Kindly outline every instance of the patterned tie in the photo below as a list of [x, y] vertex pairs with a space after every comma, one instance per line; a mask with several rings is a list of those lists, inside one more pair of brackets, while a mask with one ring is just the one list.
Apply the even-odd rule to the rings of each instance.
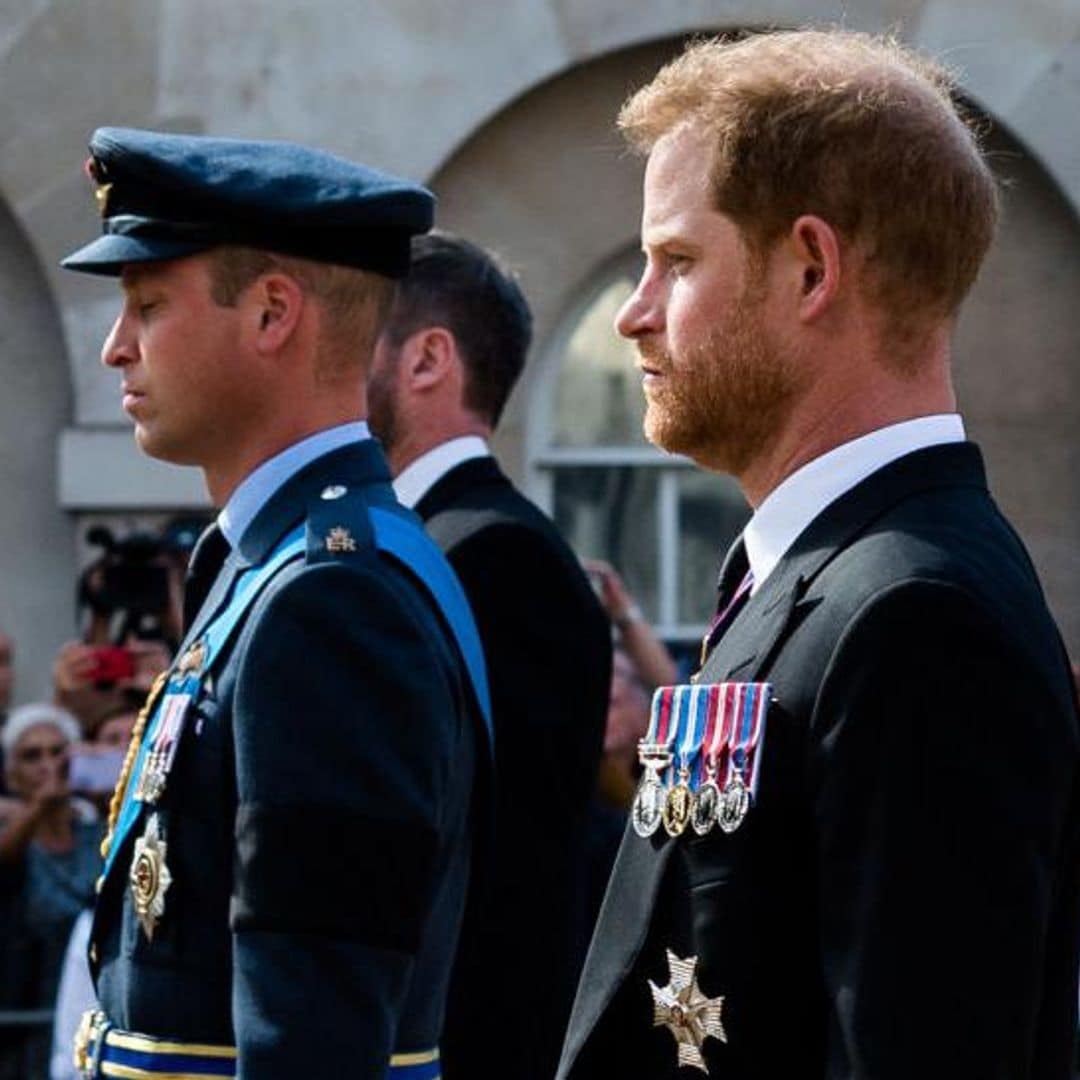
[[185, 577], [184, 588], [183, 613], [184, 631], [189, 628], [211, 589], [230, 551], [230, 545], [218, 525], [214, 522], [202, 534], [193, 550]]
[[718, 599], [716, 613], [703, 638], [699, 668], [703, 666], [708, 656], [742, 609], [750, 595], [754, 580], [744, 545], [740, 539], [731, 550], [724, 562], [718, 585]]

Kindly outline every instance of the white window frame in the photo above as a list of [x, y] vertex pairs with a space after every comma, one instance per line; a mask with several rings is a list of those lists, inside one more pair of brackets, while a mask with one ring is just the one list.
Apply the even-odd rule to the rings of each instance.
[[657, 603], [654, 628], [659, 636], [674, 644], [699, 640], [706, 626], [702, 623], [685, 623], [678, 621], [679, 583], [678, 476], [696, 465], [681, 455], [667, 454], [650, 446], [552, 447], [549, 436], [554, 429], [552, 417], [561, 367], [570, 339], [587, 310], [618, 275], [627, 273], [634, 280], [640, 267], [641, 253], [631, 248], [618, 253], [597, 268], [584, 288], [577, 291], [576, 300], [566, 311], [557, 328], [540, 350], [538, 375], [526, 424], [526, 483], [529, 494], [548, 514], [553, 514], [555, 472], [563, 467], [630, 467], [660, 469], [655, 518], [657, 533]]

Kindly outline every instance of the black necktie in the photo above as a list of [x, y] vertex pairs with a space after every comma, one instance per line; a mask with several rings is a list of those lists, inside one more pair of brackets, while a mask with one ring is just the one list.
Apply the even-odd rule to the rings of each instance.
[[754, 580], [743, 541], [739, 539], [731, 549], [724, 561], [718, 584], [718, 598], [716, 612], [703, 639], [699, 666], [703, 666], [709, 654], [740, 612], [749, 597]]
[[217, 524], [213, 523], [202, 534], [193, 550], [185, 577], [183, 611], [184, 631], [188, 629], [203, 604], [231, 549], [228, 541]]

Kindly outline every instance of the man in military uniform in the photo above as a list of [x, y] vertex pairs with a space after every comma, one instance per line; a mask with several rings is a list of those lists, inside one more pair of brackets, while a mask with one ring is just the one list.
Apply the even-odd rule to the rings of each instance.
[[85, 1075], [436, 1077], [444, 1001], [470, 869], [472, 784], [487, 760], [486, 684], [474, 626], [456, 579], [414, 518], [395, 503], [384, 459], [365, 424], [364, 374], [397, 277], [407, 269], [410, 237], [431, 226], [432, 196], [416, 186], [323, 153], [293, 146], [104, 128], [92, 136], [89, 168], [104, 221], [104, 235], [65, 260], [72, 270], [120, 276], [122, 308], [103, 348], [103, 362], [122, 375], [123, 404], [144, 452], [167, 461], [200, 466], [219, 516], [194, 553], [185, 600], [190, 622], [176, 664], [147, 702], [114, 800], [90, 955], [101, 1011], [87, 1018], [77, 1052]]
[[[607, 710], [612, 649], [610, 626], [581, 566], [551, 521], [514, 488], [491, 454], [489, 442], [525, 361], [531, 336], [531, 313], [517, 282], [488, 252], [457, 236], [434, 234], [414, 238], [409, 275], [401, 281], [390, 317], [377, 345], [368, 389], [372, 430], [384, 442], [400, 501], [415, 509], [459, 576], [476, 617], [490, 676], [496, 740], [496, 830], [489, 886], [475, 899], [451, 989], [443, 1049], [446, 1080], [479, 1076], [495, 1060], [516, 1080], [551, 1080], [588, 938], [586, 872], [587, 814], [593, 796]], [[537, 888], [537, 867], [543, 868], [543, 888]], [[514, 988], [511, 993], [491, 993], [499, 985]]]
[[737, 477], [755, 513], [721, 570], [719, 605], [695, 683], [659, 693], [641, 756], [645, 772], [577, 994], [559, 1078], [671, 1078], [696, 1068], [718, 1078], [952, 1078], [1065, 1080], [1071, 1073], [1077, 990], [1079, 730], [1064, 654], [1027, 553], [988, 495], [980, 453], [965, 437], [950, 378], [950, 330], [994, 233], [998, 207], [994, 181], [941, 70], [892, 42], [851, 33], [800, 31], [694, 44], [624, 105], [619, 122], [633, 145], [646, 153], [642, 277], [616, 324], [639, 347], [651, 441]]

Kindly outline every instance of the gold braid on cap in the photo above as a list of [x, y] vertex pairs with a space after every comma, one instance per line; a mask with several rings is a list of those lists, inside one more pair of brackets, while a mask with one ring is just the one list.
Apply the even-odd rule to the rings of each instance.
[[106, 833], [99, 848], [102, 858], [107, 860], [112, 844], [125, 792], [131, 776], [149, 717], [170, 674], [168, 670], [159, 674], [152, 685], [145, 702], [136, 719], [129, 744], [115, 788], [110, 801]]

